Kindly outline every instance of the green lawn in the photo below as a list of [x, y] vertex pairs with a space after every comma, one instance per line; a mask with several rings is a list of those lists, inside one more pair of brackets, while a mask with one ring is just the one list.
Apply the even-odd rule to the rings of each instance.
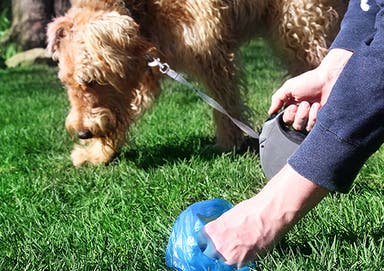
[[[257, 155], [251, 152], [242, 154], [231, 153], [219, 154], [212, 151], [213, 127], [210, 108], [191, 91], [173, 82], [165, 81], [163, 95], [132, 129], [129, 142], [115, 161], [107, 166], [88, 166], [78, 169], [73, 168], [69, 156], [72, 143], [64, 128], [64, 120], [68, 111], [66, 93], [56, 78], [56, 71], [42, 65], [31, 68], [19, 68], [0, 71], [0, 270], [167, 270], [164, 263], [165, 249], [173, 222], [180, 212], [196, 201], [217, 197], [236, 203], [256, 193], [265, 183]], [[349, 194], [345, 195], [335, 194], [327, 198], [292, 230], [271, 253], [258, 263], [258, 270], [384, 270], [384, 151], [382, 147], [365, 165]], [[284, 71], [260, 41], [245, 47], [243, 53], [250, 106], [253, 111], [253, 123], [258, 130], [265, 119], [271, 93], [283, 82]]]

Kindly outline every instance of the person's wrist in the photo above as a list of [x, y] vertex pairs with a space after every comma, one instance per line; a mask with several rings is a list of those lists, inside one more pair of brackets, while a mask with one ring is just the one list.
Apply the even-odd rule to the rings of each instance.
[[330, 72], [334, 72], [334, 70], [338, 70], [343, 69], [345, 65], [353, 54], [354, 53], [350, 51], [345, 49], [334, 48], [336, 49], [331, 49], [328, 53], [323, 59], [320, 65], [318, 66]]
[[287, 164], [263, 189], [263, 190], [249, 201], [254, 201], [249, 205], [259, 209], [257, 215], [253, 218], [255, 222], [262, 221], [263, 231], [270, 233], [269, 240], [264, 240], [272, 243], [265, 247], [275, 244], [286, 231], [310, 210], [316, 206], [329, 192], [327, 189], [321, 187], [302, 176]]
[[302, 176], [289, 165], [287, 163], [277, 175], [272, 178], [270, 182], [266, 185], [265, 189], [270, 189], [270, 194], [274, 196], [276, 203], [275, 209], [279, 210], [279, 209], [286, 213], [293, 213], [292, 221], [299, 218], [315, 206], [324, 197], [330, 192], [328, 190], [316, 184]]
[[318, 67], [318, 73], [324, 85], [324, 89], [331, 90], [334, 84], [342, 71], [349, 60], [353, 53], [353, 52], [344, 49], [334, 48], [336, 49], [331, 49], [328, 53], [324, 58], [321, 63]]

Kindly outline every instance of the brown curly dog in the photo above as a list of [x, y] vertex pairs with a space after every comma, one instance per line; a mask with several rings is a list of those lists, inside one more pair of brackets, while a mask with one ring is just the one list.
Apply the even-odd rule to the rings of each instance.
[[[245, 108], [241, 96], [241, 68], [237, 61], [237, 53], [240, 45], [254, 37], [264, 37], [287, 64], [288, 71], [293, 74], [312, 68], [318, 65], [338, 30], [340, 18], [345, 9], [346, 1], [340, 0], [184, 0], [170, 0], [74, 0], [70, 9], [65, 16], [57, 18], [48, 25], [48, 49], [59, 63], [59, 71], [58, 76], [67, 89], [71, 108], [66, 120], [66, 129], [79, 138], [79, 144], [75, 144], [71, 156], [74, 166], [80, 166], [86, 163], [96, 164], [109, 162], [124, 144], [128, 128], [159, 92], [159, 80], [164, 76], [156, 69], [148, 67], [146, 56], [158, 57], [179, 72], [186, 73], [205, 85], [211, 96], [219, 102], [233, 117], [246, 121]], [[215, 111], [213, 114], [216, 126], [216, 144], [224, 149], [240, 145], [244, 139], [243, 133], [224, 115]]]

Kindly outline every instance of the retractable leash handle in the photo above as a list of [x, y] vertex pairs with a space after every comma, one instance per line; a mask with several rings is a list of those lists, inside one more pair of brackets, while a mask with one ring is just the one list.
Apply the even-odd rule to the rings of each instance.
[[299, 146], [306, 137], [307, 133], [295, 130], [289, 127], [284, 123], [283, 118], [284, 110], [266, 121], [263, 126], [259, 141], [259, 152], [261, 165], [265, 175], [269, 180], [286, 164], [289, 157]]

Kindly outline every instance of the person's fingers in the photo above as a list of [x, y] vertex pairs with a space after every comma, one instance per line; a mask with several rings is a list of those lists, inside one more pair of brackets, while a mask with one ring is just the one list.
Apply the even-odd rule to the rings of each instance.
[[199, 248], [200, 248], [205, 255], [211, 258], [216, 259], [223, 259], [223, 257], [217, 251], [212, 241], [207, 235], [204, 231], [204, 228], [197, 233], [197, 239]]
[[311, 131], [314, 126], [317, 119], [317, 115], [320, 108], [320, 103], [313, 103], [309, 111], [308, 121], [307, 124], [306, 129], [308, 132]]
[[309, 112], [310, 110], [310, 104], [307, 102], [305, 101], [300, 103], [297, 109], [294, 122], [293, 121], [292, 127], [296, 130], [305, 130], [307, 125]]
[[286, 83], [272, 95], [270, 109], [269, 107], [268, 113], [269, 115], [273, 115], [273, 114], [278, 112], [283, 106], [286, 102], [290, 100], [290, 93], [288, 85], [290, 85]]
[[217, 259], [220, 260], [225, 261], [224, 257], [217, 251], [212, 241], [210, 239], [209, 241], [206, 248], [203, 253], [209, 257], [213, 259]]
[[285, 108], [283, 115], [283, 119], [284, 123], [288, 124], [289, 125], [293, 124], [298, 107], [297, 105], [293, 104]]

